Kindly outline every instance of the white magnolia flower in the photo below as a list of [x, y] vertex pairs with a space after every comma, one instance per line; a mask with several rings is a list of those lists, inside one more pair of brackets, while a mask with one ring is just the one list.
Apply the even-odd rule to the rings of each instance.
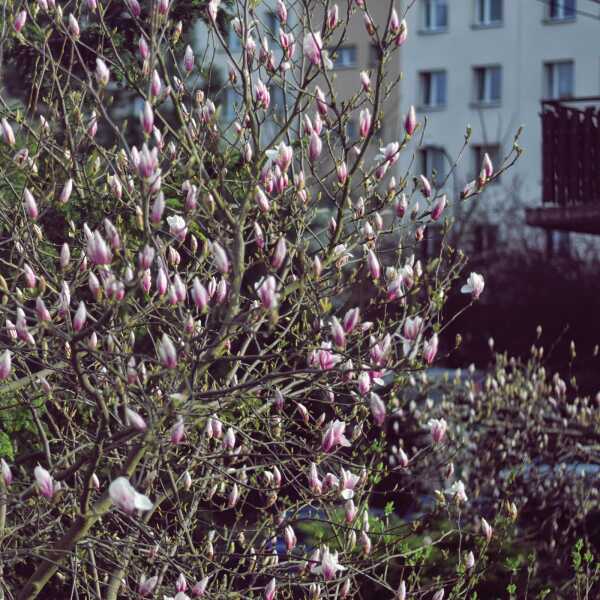
[[485, 282], [483, 276], [475, 272], [472, 272], [467, 280], [466, 284], [462, 286], [461, 293], [470, 294], [474, 300], [477, 300], [483, 291], [485, 286]]

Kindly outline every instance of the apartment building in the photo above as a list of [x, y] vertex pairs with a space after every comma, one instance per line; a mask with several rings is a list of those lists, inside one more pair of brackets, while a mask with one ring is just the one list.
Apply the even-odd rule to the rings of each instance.
[[[483, 194], [470, 218], [473, 222], [471, 242], [482, 252], [492, 248], [502, 240], [515, 244], [521, 237], [526, 243], [546, 244], [550, 252], [568, 251], [570, 234], [546, 233], [525, 226], [524, 208], [541, 203], [542, 137], [540, 117], [540, 99], [598, 96], [600, 92], [600, 3], [594, 0], [406, 0], [404, 4], [410, 35], [400, 57], [403, 75], [401, 106], [415, 105], [420, 119], [427, 119], [422, 148], [417, 158], [420, 169], [430, 177], [435, 170], [438, 183], [448, 175], [462, 148], [467, 124], [473, 129], [470, 142], [458, 166], [448, 179], [446, 188], [455, 193], [479, 172], [483, 153], [488, 152], [495, 166], [500, 166], [511, 149], [514, 135], [520, 126], [524, 127], [518, 143], [525, 150], [517, 163]], [[584, 243], [583, 235], [570, 242]]]

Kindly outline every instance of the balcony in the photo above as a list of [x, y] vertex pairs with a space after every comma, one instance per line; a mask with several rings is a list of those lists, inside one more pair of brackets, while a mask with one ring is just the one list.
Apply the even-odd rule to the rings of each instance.
[[526, 210], [526, 221], [529, 225], [551, 230], [600, 234], [600, 97], [588, 97], [566, 100], [542, 100], [542, 207]]

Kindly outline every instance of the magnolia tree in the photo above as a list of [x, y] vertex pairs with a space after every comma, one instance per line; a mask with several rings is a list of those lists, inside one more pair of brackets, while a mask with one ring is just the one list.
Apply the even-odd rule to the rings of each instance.
[[[398, 172], [400, 152], [415, 153], [420, 124], [413, 108], [406, 107], [403, 139], [382, 139], [383, 106], [397, 83], [388, 73], [408, 35], [405, 21], [389, 0], [384, 21], [372, 18], [367, 0], [340, 9], [326, 0], [277, 1], [278, 36], [265, 27], [260, 1], [206, 2], [207, 32], [201, 52], [188, 47], [166, 0], [144, 7], [130, 0], [121, 7], [139, 44], [135, 54], [121, 51], [103, 18], [106, 8], [94, 0], [61, 6], [50, 0], [13, 4], [12, 42], [38, 55], [38, 77], [47, 91], [41, 114], [30, 115], [4, 98], [1, 104], [1, 279], [0, 398], [2, 403], [1, 586], [5, 597], [24, 599], [72, 596], [101, 598], [350, 597], [369, 591], [406, 598], [462, 596], [477, 583], [479, 560], [493, 534], [492, 524], [459, 521], [470, 492], [448, 471], [446, 417], [420, 411], [412, 444], [389, 443], [394, 415], [403, 412], [410, 374], [432, 365], [444, 336], [440, 315], [447, 294], [464, 267], [464, 256], [447, 247], [423, 264], [417, 250], [430, 222], [446, 222], [448, 198], [419, 173]], [[373, 511], [377, 487], [393, 472], [410, 488], [442, 474], [447, 527], [428, 542], [456, 539], [455, 570], [445, 577], [421, 578], [424, 547], [411, 533], [411, 517], [399, 522], [392, 509]], [[330, 61], [351, 20], [362, 20], [381, 57], [376, 68], [362, 75], [351, 99], [337, 99]], [[221, 118], [218, 100], [193, 87], [198, 69], [209, 70], [217, 49], [229, 59], [229, 80], [237, 98], [231, 123]], [[114, 86], [134, 90], [142, 100], [138, 146], [132, 146], [110, 114], [109, 99]], [[468, 185], [461, 197], [476, 196], [497, 173], [487, 157], [478, 180]], [[457, 286], [475, 301], [484, 289], [483, 276], [473, 273]], [[229, 19], [243, 50], [233, 54], [219, 25]], [[91, 26], [101, 32], [97, 48], [82, 47], [82, 32]], [[271, 111], [272, 85], [284, 90], [284, 111]], [[359, 140], [351, 140], [344, 129], [353, 114], [360, 119]], [[108, 130], [118, 143], [108, 148], [98, 142], [98, 129]], [[316, 215], [326, 209], [332, 216], [329, 226], [318, 229]], [[60, 54], [48, 49], [49, 36], [62, 38]]]

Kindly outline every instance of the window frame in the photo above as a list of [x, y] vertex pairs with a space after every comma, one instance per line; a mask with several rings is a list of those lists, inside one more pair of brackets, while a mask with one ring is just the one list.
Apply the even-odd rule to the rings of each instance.
[[[575, 75], [575, 61], [572, 59], [566, 59], [562, 60], [548, 61], [544, 63], [544, 95], [547, 99], [554, 100], [567, 100], [575, 97], [576, 82]], [[560, 95], [559, 84], [560, 79], [558, 76], [558, 68], [567, 65], [571, 67], [571, 91], [566, 95]]]
[[[504, 20], [504, 0], [475, 0], [475, 16], [474, 23], [477, 28], [490, 28], [503, 26]], [[500, 3], [500, 18], [496, 20], [492, 20], [491, 16], [492, 12], [492, 3], [496, 1]]]
[[[548, 0], [546, 8], [546, 20], [553, 23], [571, 22], [576, 19], [577, 11], [577, 0]], [[567, 2], [572, 2], [572, 8], [567, 7]]]
[[[477, 107], [496, 107], [500, 105], [502, 101], [503, 83], [502, 65], [498, 64], [491, 64], [489, 65], [481, 65], [473, 67], [474, 81], [474, 94], [473, 105]], [[499, 74], [499, 93], [497, 98], [492, 98], [493, 84], [492, 71], [497, 71]], [[483, 97], [479, 94], [483, 88]]]
[[[422, 5], [422, 27], [421, 31], [425, 33], [433, 33], [431, 34], [447, 32], [449, 27], [449, 4], [448, 0], [423, 0]], [[434, 25], [438, 19], [439, 6], [443, 4], [445, 8], [445, 24], [442, 26]]]
[[[335, 54], [335, 58], [332, 57], [333, 65], [333, 70], [356, 69], [358, 65], [358, 48], [356, 44], [346, 44], [336, 49]], [[349, 64], [339, 64], [338, 62], [342, 55], [343, 55], [343, 51], [347, 51], [349, 50], [354, 52], [353, 61]]]
[[[446, 108], [448, 104], [448, 74], [446, 69], [433, 69], [428, 71], [422, 71], [419, 73], [420, 89], [420, 94], [421, 98], [420, 107], [425, 110], [441, 110]], [[444, 85], [443, 102], [431, 102], [439, 96], [439, 76], [443, 76]], [[427, 78], [429, 81], [429, 102], [426, 95]], [[434, 80], [437, 82], [434, 86]]]

